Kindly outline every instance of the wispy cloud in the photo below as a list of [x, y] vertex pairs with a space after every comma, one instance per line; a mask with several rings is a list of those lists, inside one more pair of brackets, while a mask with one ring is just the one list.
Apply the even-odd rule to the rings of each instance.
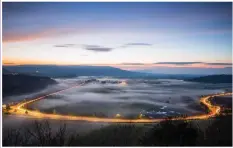
[[232, 63], [215, 63], [201, 62], [158, 62], [156, 63], [152, 63], [155, 64], [161, 64], [176, 65], [190, 65], [197, 64], [212, 65], [223, 66], [232, 65]]
[[[71, 44], [62, 44], [54, 45], [54, 47], [70, 48], [81, 47], [81, 48], [89, 51], [100, 52], [109, 52], [115, 49], [120, 48], [125, 48], [131, 46], [152, 46], [152, 44], [146, 43], [128, 43], [126, 44], [125, 44], [119, 47], [108, 47], [97, 45], [87, 45]], [[132, 63], [130, 64], [131, 63], [127, 63], [127, 65], [132, 65]]]
[[119, 68], [131, 70], [136, 69], [142, 69], [159, 68], [195, 68], [193, 69], [200, 68], [207, 68], [211, 69], [216, 68], [232, 68], [232, 64], [230, 63], [224, 62], [226, 63], [214, 62], [216, 63], [200, 62], [194, 62], [188, 61], [190, 62], [166, 62], [148, 63], [122, 63], [115, 65], [115, 66]]
[[128, 43], [124, 45], [128, 46], [152, 46], [152, 44], [146, 43]]
[[205, 64], [212, 65], [232, 65], [232, 63], [207, 63]]
[[54, 47], [70, 48], [76, 47], [80, 47], [87, 50], [98, 52], [105, 52], [112, 51], [114, 49], [121, 48], [125, 48], [131, 46], [152, 46], [152, 44], [146, 43], [129, 43], [125, 44], [119, 47], [106, 47], [98, 45], [86, 45], [70, 44], [62, 44], [54, 45]]
[[154, 44], [144, 43], [129, 43], [122, 45], [121, 48], [126, 48], [132, 46], [152, 46]]
[[11, 62], [4, 62], [4, 65], [15, 65], [15, 63]]
[[169, 64], [180, 65], [184, 65], [195, 64], [199, 64], [203, 62], [158, 62], [153, 64]]
[[83, 48], [90, 51], [101, 52], [108, 52], [114, 49], [115, 48], [111, 48], [97, 45], [83, 45]]
[[83, 44], [85, 45], [73, 44], [57, 44], [59, 45], [54, 45], [54, 47], [63, 48], [81, 48], [85, 50], [97, 52], [108, 52], [114, 49], [115, 48], [106, 47], [98, 45], [87, 45]]
[[122, 63], [119, 65], [146, 65], [143, 63]]
[[74, 47], [76, 45], [74, 44], [62, 44], [58, 45], [54, 45], [54, 47], [61, 47], [65, 48]]

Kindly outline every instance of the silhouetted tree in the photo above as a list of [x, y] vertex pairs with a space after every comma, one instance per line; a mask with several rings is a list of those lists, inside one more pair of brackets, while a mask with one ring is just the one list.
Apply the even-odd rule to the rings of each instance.
[[200, 145], [209, 146], [232, 146], [232, 116], [230, 115], [226, 116], [223, 116], [217, 117], [215, 121], [210, 125], [208, 127], [206, 130], [206, 134], [205, 137]]
[[175, 121], [168, 120], [164, 121], [155, 126], [141, 138], [140, 144], [144, 146], [192, 146], [196, 145], [196, 140], [198, 136], [198, 131], [196, 128], [192, 127], [190, 123], [182, 121]]

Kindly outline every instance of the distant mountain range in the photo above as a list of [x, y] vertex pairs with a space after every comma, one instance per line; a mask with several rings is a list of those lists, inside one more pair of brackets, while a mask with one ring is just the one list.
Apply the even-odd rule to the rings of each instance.
[[58, 77], [68, 77], [87, 76], [123, 76], [121, 77], [128, 76], [136, 76], [151, 75], [149, 74], [137, 72], [133, 72], [107, 66], [65, 66], [45, 65], [22, 65], [20, 66], [3, 66], [4, 69], [8, 71], [16, 72], [18, 73], [31, 75], [38, 76]]
[[203, 75], [195, 74], [158, 74], [160, 73], [159, 71], [157, 75], [156, 73], [151, 73], [136, 71], [129, 71], [107, 66], [66, 66], [46, 65], [21, 65], [19, 66], [3, 66], [3, 74], [5, 72], [4, 71], [9, 72], [9, 71], [17, 73], [30, 75], [37, 76], [44, 76], [56, 78], [61, 77], [67, 77], [88, 76], [110, 76], [124, 78], [158, 78], [177, 79], [181, 79], [192, 78], [201, 76]]

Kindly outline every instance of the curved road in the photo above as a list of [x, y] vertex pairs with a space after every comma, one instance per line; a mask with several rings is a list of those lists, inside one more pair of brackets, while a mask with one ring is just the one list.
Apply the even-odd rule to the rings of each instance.
[[[79, 87], [83, 84], [79, 84], [56, 92], [46, 95], [27, 101], [21, 102], [16, 105], [10, 106], [11, 109], [9, 111], [11, 114], [25, 117], [38, 118], [54, 119], [63, 120], [86, 121], [93, 122], [107, 122], [112, 123], [110, 122], [121, 123], [149, 123], [160, 122], [167, 119], [164, 118], [158, 119], [129, 119], [109, 118], [92, 117], [84, 116], [78, 116], [64, 115], [58, 114], [44, 113], [37, 111], [31, 110], [24, 108], [25, 106], [37, 101], [38, 101], [47, 97], [73, 88]], [[206, 96], [201, 98], [200, 101], [202, 103], [209, 109], [209, 113], [208, 114], [204, 114], [196, 115], [185, 117], [178, 117], [170, 119], [172, 120], [186, 120], [205, 119], [209, 119], [207, 118], [213, 117], [219, 114], [221, 109], [220, 106], [214, 106], [214, 105], [210, 103], [210, 99], [216, 96], [221, 96], [232, 95], [232, 93], [220, 93], [222, 94], [217, 94]]]

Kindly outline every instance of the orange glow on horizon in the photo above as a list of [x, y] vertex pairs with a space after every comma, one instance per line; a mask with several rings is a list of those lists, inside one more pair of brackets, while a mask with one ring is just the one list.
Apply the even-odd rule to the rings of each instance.
[[111, 64], [100, 63], [100, 64], [83, 63], [75, 62], [62, 62], [50, 60], [36, 60], [32, 59], [28, 60], [24, 59], [15, 59], [5, 58], [3, 57], [2, 63], [7, 66], [8, 65], [83, 65], [102, 66], [110, 66], [122, 69], [129, 70], [136, 70], [154, 68], [158, 67], [171, 68], [181, 68], [179, 67], [188, 68], [219, 68], [232, 67], [232, 65], [209, 65], [204, 63], [190, 64], [181, 65], [171, 64], [153, 64], [147, 63], [140, 65], [128, 65], [115, 63]]
[[210, 65], [202, 63], [198, 64], [188, 64], [184, 65], [168, 64], [152, 64], [136, 65], [127, 65], [117, 64], [113, 66], [116, 67], [127, 70], [139, 70], [154, 68], [159, 67], [163, 68], [161, 67], [168, 68], [183, 68], [181, 67], [186, 68], [218, 68], [233, 67], [230, 65], [226, 65], [228, 66], [222, 65]]
[[7, 58], [7, 60], [3, 58], [2, 62], [4, 66], [5, 65], [65, 65], [68, 63], [61, 63], [56, 61], [42, 60], [44, 61], [40, 60], [31, 60], [17, 59], [13, 60], [15, 59], [10, 59], [8, 60]]

